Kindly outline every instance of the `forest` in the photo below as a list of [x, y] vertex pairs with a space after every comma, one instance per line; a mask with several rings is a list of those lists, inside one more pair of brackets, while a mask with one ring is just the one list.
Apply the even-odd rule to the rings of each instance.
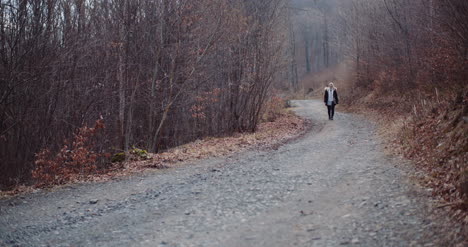
[[[283, 66], [287, 24], [285, 1], [199, 0], [195, 1], [121, 0], [0, 0], [0, 52], [1, 56], [0, 75], [0, 155], [2, 159], [0, 171], [0, 183], [5, 186], [29, 180], [36, 161], [55, 161], [57, 167], [67, 159], [75, 160], [78, 166], [107, 166], [110, 154], [129, 151], [134, 146], [154, 153], [207, 136], [227, 135], [236, 132], [255, 132], [264, 103], [268, 100], [270, 86]], [[53, 157], [59, 152], [76, 154], [64, 157], [59, 161]], [[76, 137], [71, 141], [74, 135], [81, 135], [81, 142]]]
[[359, 112], [371, 117], [381, 126], [381, 133], [391, 143], [390, 148], [394, 152], [414, 161], [418, 170], [422, 171], [424, 184], [433, 189], [433, 195], [440, 196], [463, 209], [468, 208], [468, 82], [468, 2], [461, 0], [354, 0], [346, 1], [332, 0], [302, 1], [294, 1], [295, 11], [292, 33], [296, 39], [291, 45], [295, 51], [295, 62], [290, 67], [298, 76], [302, 93], [321, 90], [326, 85], [325, 81], [335, 81], [344, 100], [352, 112]]
[[0, 0], [0, 131], [0, 183], [5, 188], [32, 181], [39, 176], [50, 175], [64, 163], [73, 164], [75, 172], [93, 171], [107, 166], [115, 155], [136, 149], [156, 153], [209, 136], [227, 136], [240, 132], [255, 132], [269, 102], [278, 95], [293, 98], [311, 91], [320, 92], [328, 81], [335, 81], [346, 104], [356, 108], [371, 111], [398, 126], [398, 131], [392, 133], [405, 154], [428, 166], [438, 164], [430, 170], [448, 195], [457, 198], [468, 191], [467, 174], [467, 138], [468, 14], [468, 2], [460, 0], [198, 0]]

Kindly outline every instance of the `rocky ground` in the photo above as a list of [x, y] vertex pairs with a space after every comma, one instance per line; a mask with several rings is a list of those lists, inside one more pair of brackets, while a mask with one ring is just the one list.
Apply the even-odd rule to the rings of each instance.
[[50, 192], [39, 192], [0, 201], [0, 245], [13, 246], [340, 246], [464, 246], [462, 228], [444, 217], [444, 208], [437, 208], [426, 190], [416, 185], [406, 175], [410, 166], [405, 161], [384, 154], [382, 144], [374, 131], [374, 125], [360, 117], [352, 114], [337, 113], [334, 121], [327, 120], [325, 106], [319, 101], [295, 101], [295, 110], [299, 115], [313, 120], [314, 128], [301, 138], [275, 149], [250, 151], [226, 157], [209, 159], [178, 167], [120, 179], [109, 182], [70, 186]]

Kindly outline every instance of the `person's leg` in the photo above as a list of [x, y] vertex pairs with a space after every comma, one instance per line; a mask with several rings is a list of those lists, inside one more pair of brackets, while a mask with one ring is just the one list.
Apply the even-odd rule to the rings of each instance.
[[332, 117], [331, 113], [332, 109], [332, 106], [328, 105], [327, 106], [329, 119], [330, 121]]
[[331, 109], [331, 120], [333, 120], [334, 116], [335, 108], [335, 104], [332, 104]]

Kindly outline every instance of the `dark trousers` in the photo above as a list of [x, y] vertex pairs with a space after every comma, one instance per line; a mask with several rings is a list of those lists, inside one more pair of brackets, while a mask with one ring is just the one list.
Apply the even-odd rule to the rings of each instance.
[[334, 116], [335, 108], [335, 104], [330, 105], [332, 106], [328, 105], [327, 104], [328, 112], [329, 119], [332, 119]]

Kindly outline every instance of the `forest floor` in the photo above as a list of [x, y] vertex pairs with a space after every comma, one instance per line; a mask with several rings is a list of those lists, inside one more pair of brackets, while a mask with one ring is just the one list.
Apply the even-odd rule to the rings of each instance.
[[301, 137], [282, 145], [267, 149], [252, 150], [226, 156], [195, 161], [190, 164], [104, 182], [69, 186], [48, 192], [42, 191], [0, 201], [0, 245], [13, 246], [236, 246], [412, 246], [467, 246], [464, 228], [446, 217], [447, 210], [432, 199], [428, 190], [420, 186], [407, 175], [412, 168], [406, 160], [386, 154], [384, 144], [376, 132], [375, 124], [356, 114], [337, 112], [334, 122], [327, 120], [325, 108], [320, 100], [293, 101], [296, 114], [312, 120], [313, 128]]

